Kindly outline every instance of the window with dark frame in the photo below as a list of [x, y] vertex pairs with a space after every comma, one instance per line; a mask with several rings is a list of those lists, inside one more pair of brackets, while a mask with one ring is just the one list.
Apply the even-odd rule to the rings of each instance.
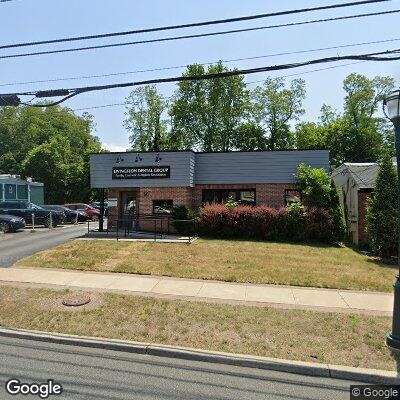
[[160, 215], [169, 215], [172, 213], [173, 207], [173, 200], [153, 200], [153, 214]]
[[224, 204], [229, 200], [237, 202], [244, 205], [256, 205], [256, 189], [203, 189], [202, 194], [202, 202], [206, 204]]
[[299, 203], [303, 200], [302, 199], [301, 191], [300, 191], [296, 189], [285, 189], [285, 206], [288, 206], [294, 203]]

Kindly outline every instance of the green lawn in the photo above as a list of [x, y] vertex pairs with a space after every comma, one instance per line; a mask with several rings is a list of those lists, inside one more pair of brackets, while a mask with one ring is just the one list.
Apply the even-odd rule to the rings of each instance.
[[102, 240], [86, 241], [75, 241], [21, 260], [19, 264], [24, 266], [120, 272], [139, 274], [145, 274], [239, 282], [305, 286], [380, 291], [391, 292], [397, 267], [382, 264], [347, 247], [333, 247], [321, 245], [309, 245], [248, 241], [210, 240], [200, 239], [190, 245], [180, 244], [106, 241]]
[[297, 310], [286, 310], [177, 301], [172, 301], [115, 294], [88, 293], [92, 298], [92, 303], [82, 308], [73, 309], [62, 306], [61, 301], [66, 295], [71, 296], [72, 291], [61, 291], [30, 289], [8, 286], [0, 286], [0, 326], [90, 336], [113, 338], [136, 341], [158, 343], [261, 356], [371, 368], [393, 370], [395, 365], [385, 345], [385, 334], [390, 328], [391, 319], [387, 317], [326, 313]]

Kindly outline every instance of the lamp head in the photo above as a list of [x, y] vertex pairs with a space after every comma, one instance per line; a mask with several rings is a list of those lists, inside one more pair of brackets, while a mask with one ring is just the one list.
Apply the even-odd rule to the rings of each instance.
[[383, 102], [385, 116], [392, 121], [395, 126], [400, 126], [400, 90], [396, 90], [388, 94], [385, 98]]

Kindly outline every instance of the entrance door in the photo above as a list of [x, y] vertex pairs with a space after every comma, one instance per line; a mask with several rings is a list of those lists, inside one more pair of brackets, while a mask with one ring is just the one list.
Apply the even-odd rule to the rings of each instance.
[[123, 221], [121, 225], [124, 227], [132, 229], [134, 221], [134, 217], [136, 213], [136, 192], [121, 192], [120, 211], [120, 217]]

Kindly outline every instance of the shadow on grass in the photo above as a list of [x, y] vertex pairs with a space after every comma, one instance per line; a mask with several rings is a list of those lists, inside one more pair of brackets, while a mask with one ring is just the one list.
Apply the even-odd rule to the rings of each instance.
[[348, 248], [359, 255], [361, 255], [367, 258], [367, 262], [378, 266], [387, 268], [396, 269], [398, 268], [398, 263], [397, 258], [393, 259], [384, 259], [367, 254], [365, 254], [358, 248], [353, 244], [346, 244], [347, 249]]
[[245, 242], [257, 243], [270, 244], [285, 244], [295, 246], [307, 247], [320, 248], [339, 248], [344, 247], [340, 245], [328, 244], [320, 242], [307, 242], [285, 241], [267, 240], [248, 238], [228, 238], [206, 237], [200, 237], [199, 238], [206, 241], [216, 241]]

